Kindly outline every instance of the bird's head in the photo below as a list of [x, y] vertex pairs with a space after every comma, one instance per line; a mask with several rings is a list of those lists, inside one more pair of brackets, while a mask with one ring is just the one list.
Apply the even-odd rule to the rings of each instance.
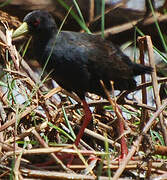
[[29, 13], [25, 16], [23, 20], [23, 24], [18, 28], [14, 31], [13, 36], [13, 38], [20, 36], [24, 34], [29, 33], [31, 35], [39, 35], [41, 33], [47, 33], [53, 30], [53, 29], [57, 29], [56, 23], [55, 22], [53, 18], [48, 12], [41, 10], [36, 10]]

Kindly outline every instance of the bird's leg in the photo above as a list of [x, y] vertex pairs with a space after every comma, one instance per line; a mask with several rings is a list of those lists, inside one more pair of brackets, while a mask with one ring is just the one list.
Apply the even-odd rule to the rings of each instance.
[[[123, 134], [124, 134], [124, 124], [121, 118], [118, 118], [118, 123], [119, 127], [118, 125], [119, 129], [119, 133], [120, 137], [122, 134], [123, 136], [120, 138], [121, 148], [121, 157], [120, 158], [122, 159], [127, 156], [128, 152], [127, 144], [126, 143], [125, 136]], [[122, 113], [120, 108], [118, 106], [118, 110], [121, 112], [119, 113]]]
[[[83, 123], [79, 131], [79, 133], [78, 133], [74, 144], [77, 146], [79, 145], [80, 140], [82, 137], [84, 133], [85, 128], [86, 128], [92, 119], [92, 114], [87, 103], [85, 99], [83, 101], [82, 99], [83, 107], [85, 115]], [[74, 156], [72, 155], [70, 160], [67, 165], [68, 166], [70, 166], [74, 158]]]
[[75, 145], [78, 146], [79, 143], [81, 138], [82, 138], [82, 137], [84, 133], [85, 128], [86, 128], [92, 119], [92, 114], [86, 101], [87, 100], [82, 100], [84, 112], [85, 113], [85, 117], [83, 123], [81, 127], [81, 129], [80, 129], [75, 141]]

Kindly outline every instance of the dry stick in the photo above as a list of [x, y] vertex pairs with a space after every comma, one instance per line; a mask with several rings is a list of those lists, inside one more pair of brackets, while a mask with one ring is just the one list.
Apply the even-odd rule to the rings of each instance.
[[[134, 102], [130, 100], [123, 100], [123, 103], [117, 103], [123, 105], [128, 105], [135, 106], [137, 108], [145, 108], [149, 110], [156, 111], [156, 108], [151, 106], [145, 105], [147, 104], [143, 104], [136, 102]], [[89, 106], [91, 107], [99, 105], [99, 104], [105, 106], [105, 105], [107, 106], [111, 104], [106, 100], [105, 99], [103, 100], [93, 101], [88, 103]], [[80, 104], [73, 104], [71, 105], [65, 106], [65, 109], [77, 109], [82, 108], [82, 105]]]
[[[105, 33], [105, 38], [109, 36], [111, 34], [113, 35], [118, 34], [122, 32], [127, 31], [133, 29], [136, 25], [142, 21], [143, 21], [143, 18], [138, 18], [140, 19], [135, 20], [119, 25], [117, 25], [113, 27], [106, 29], [105, 28], [104, 35]], [[147, 26], [153, 24], [155, 21], [154, 17], [151, 16], [151, 17], [146, 18], [142, 24], [142, 26]], [[156, 13], [156, 17], [159, 23], [160, 22], [166, 21], [167, 17], [166, 13], [165, 15], [161, 15], [160, 13]], [[101, 31], [94, 33], [95, 34], [100, 35], [101, 33]]]
[[[125, 91], [118, 97], [117, 98], [117, 103], [120, 104], [125, 104], [134, 106], [140, 108], [145, 108], [149, 110], [156, 111], [155, 107], [147, 106], [149, 105], [139, 103], [137, 102], [133, 102], [129, 100], [124, 100], [124, 96], [125, 97], [129, 94], [135, 91], [140, 90], [143, 88], [148, 87], [152, 85], [152, 82], [147, 82], [142, 84], [141, 84], [138, 86], [133, 90], [129, 91]], [[89, 106], [95, 106], [99, 104], [105, 105], [109, 105], [110, 103], [106, 100], [100, 100], [96, 101], [93, 101], [88, 103]], [[73, 104], [71, 105], [65, 106], [66, 109], [73, 109], [82, 108], [82, 105], [80, 104]], [[167, 77], [163, 77], [158, 79], [158, 83], [162, 83], [167, 82]]]
[[54, 95], [55, 94], [56, 94], [62, 90], [62, 89], [59, 85], [58, 87], [54, 88], [51, 90], [45, 95], [44, 94], [44, 99], [48, 99]]
[[[10, 46], [8, 48], [10, 49], [10, 53], [12, 57], [15, 57], [15, 54], [20, 60], [21, 58], [21, 64], [23, 68], [28, 75], [30, 75], [30, 76], [34, 81], [35, 82], [39, 82], [39, 81], [38, 77], [34, 75], [34, 73], [28, 65], [21, 57], [14, 47], [15, 46], [11, 46], [13, 45], [8, 42], [9, 41], [11, 40], [8, 36], [8, 41], [6, 39], [4, 34], [0, 31], [0, 34], [1, 38], [5, 43], [6, 44], [10, 44]], [[55, 155], [56, 154], [51, 154], [54, 159], [62, 166], [64, 170], [68, 171], [72, 171], [66, 167]], [[38, 134], [36, 131], [36, 133], [33, 131], [35, 133], [34, 135]], [[40, 91], [39, 93], [41, 94]], [[47, 112], [46, 113], [47, 115]]]
[[[105, 15], [111, 11], [117, 8], [122, 6], [124, 4], [122, 2], [118, 2], [120, 3], [116, 3], [115, 5], [110, 6], [110, 8], [105, 9], [105, 14], [104, 12]], [[92, 21], [91, 21], [87, 23], [87, 27], [91, 26], [89, 25], [96, 21], [100, 19], [101, 19], [101, 15], [96, 16]], [[101, 34], [101, 30], [100, 32], [97, 33]], [[82, 31], [81, 30], [81, 32], [82, 32]]]
[[143, 134], [146, 134], [149, 129], [153, 123], [153, 122], [165, 108], [167, 105], [167, 100], [165, 100], [163, 104], [164, 105], [161, 105], [158, 109], [153, 115], [152, 117], [147, 123], [143, 129], [142, 133], [133, 144], [134, 144], [131, 148], [131, 149], [128, 154], [126, 158], [123, 159], [122, 163], [119, 168], [116, 172], [112, 180], [117, 180], [120, 176], [126, 167], [126, 165], [127, 165], [129, 161], [132, 157], [138, 148], [141, 142]]
[[[109, 102], [112, 106], [118, 119], [119, 127], [120, 125], [119, 129], [120, 127], [120, 132], [123, 132], [124, 130], [123, 123], [124, 125], [124, 119], [122, 115], [119, 110], [119, 107], [118, 107], [115, 99], [114, 98], [115, 101], [112, 100], [110, 96], [110, 94], [106, 88], [102, 80], [100, 80], [100, 82], [103, 88]], [[125, 137], [123, 135], [125, 134], [120, 134], [121, 140], [120, 138], [121, 144], [121, 154], [127, 154], [128, 152], [127, 146], [126, 143]], [[122, 147], [124, 147], [122, 146], [127, 147], [123, 149]]]
[[[59, 164], [61, 165], [63, 169], [67, 172], [73, 172], [73, 171], [66, 167], [60, 159], [58, 158], [57, 157], [54, 153], [51, 153], [52, 158]], [[32, 132], [38, 140], [43, 147], [48, 148], [49, 147], [45, 142], [40, 136], [36, 130], [34, 129], [33, 128]]]
[[129, 105], [135, 107], [137, 109], [138, 107], [138, 109], [142, 108], [153, 111], [156, 111], [156, 108], [151, 106], [149, 106], [145, 104], [140, 103], [131, 101], [132, 100], [125, 100], [124, 106], [125, 105]]
[[8, 101], [6, 97], [5, 97], [3, 92], [1, 87], [0, 90], [0, 100], [3, 104], [4, 105], [8, 106], [6, 105], [8, 105]]
[[[8, 49], [11, 57], [14, 63], [14, 65], [17, 71], [19, 71], [19, 61], [16, 51], [15, 46], [12, 45], [12, 37], [11, 39], [12, 35], [12, 31], [8, 30], [6, 26], [5, 25], [6, 33], [6, 39], [4, 39]], [[16, 143], [15, 139], [17, 132], [17, 121], [15, 121], [14, 132], [14, 142], [13, 147], [14, 145], [14, 155], [15, 157], [15, 152], [17, 144]], [[16, 160], [14, 157], [15, 161], [15, 166], [16, 164]]]
[[[145, 87], [151, 86], [152, 84], [152, 82], [147, 82], [143, 84], [141, 84], [138, 86], [133, 90], [129, 91], [125, 91], [122, 93], [121, 94], [117, 99], [117, 101], [120, 105], [122, 101], [123, 103], [124, 101], [124, 97], [125, 97], [129, 94], [135, 91], [140, 90]], [[161, 78], [157, 80], [159, 82], [157, 83], [162, 83], [167, 82], [167, 77], [162, 77], [164, 78]]]
[[[48, 122], [46, 121], [41, 124], [35, 127], [32, 127], [26, 130], [22, 133], [17, 136], [16, 139], [17, 140], [25, 138], [25, 137], [30, 135], [31, 134], [33, 129], [35, 129], [37, 132], [42, 130], [46, 128], [47, 128]], [[11, 138], [9, 138], [5, 141], [4, 142], [4, 143], [9, 144], [13, 143], [14, 139], [12, 136]]]
[[[8, 129], [7, 128], [15, 123], [16, 123], [16, 116], [14, 115], [13, 117], [9, 119], [8, 117], [8, 121], [1, 126], [0, 128], [0, 132], [4, 130], [4, 129]], [[19, 114], [19, 118], [21, 119], [32, 112], [36, 107], [35, 105], [31, 105], [31, 106], [26, 108], [23, 112]]]
[[[84, 132], [86, 134], [93, 137], [94, 138], [104, 142], [106, 139], [105, 137], [97, 133], [86, 128]], [[115, 148], [120, 148], [120, 144], [110, 139], [108, 139], [108, 143], [111, 144], [111, 145], [117, 147]], [[72, 123], [70, 124], [74, 125], [74, 123]]]
[[15, 163], [13, 170], [14, 175], [14, 179], [19, 180], [21, 179], [19, 178], [21, 175], [19, 170], [20, 166], [20, 165], [22, 154], [21, 152], [16, 158]]
[[7, 117], [7, 115], [4, 109], [2, 102], [0, 100], [0, 122], [4, 123]]
[[153, 152], [154, 154], [163, 155], [167, 156], [167, 146], [154, 145], [156, 146], [154, 148], [156, 149], [154, 151], [156, 152]]
[[[145, 105], [147, 104], [143, 104], [136, 102], [134, 102], [130, 100], [124, 100], [124, 102], [122, 103], [118, 103], [124, 105], [129, 105], [133, 106], [137, 108], [145, 108], [152, 111], [156, 111], [156, 108], [151, 106]], [[106, 100], [105, 99], [103, 100], [93, 101], [88, 103], [89, 106], [91, 107], [99, 105], [99, 104], [105, 106], [105, 105], [107, 106], [111, 104]], [[73, 104], [71, 105], [65, 106], [65, 109], [77, 109], [82, 108], [82, 105], [80, 104]], [[61, 111], [61, 109], [58, 110]], [[167, 114], [166, 112], [165, 114]]]
[[[78, 153], [78, 152], [82, 154], [87, 156], [90, 155], [98, 155], [96, 156], [106, 155], [106, 152], [97, 152], [93, 150], [94, 151], [84, 150], [77, 150], [77, 151], [73, 149], [72, 150], [73, 145], [66, 145], [68, 146], [63, 147], [65, 146], [57, 147], [48, 147], [32, 149], [29, 150], [25, 149], [19, 149], [16, 151], [16, 155], [19, 155], [21, 153], [24, 155], [40, 155], [40, 154], [44, 155], [52, 153], [60, 153], [58, 152], [62, 153], [71, 154], [77, 155]], [[0, 158], [4, 160], [8, 157], [12, 156], [13, 154], [12, 150], [8, 151], [10, 152], [6, 152], [5, 157], [6, 155], [5, 159], [4, 157]]]
[[[139, 43], [140, 55], [140, 63], [144, 65], [145, 64], [144, 59], [144, 45], [145, 41], [143, 40], [146, 38], [140, 37], [138, 39]], [[140, 130], [143, 129], [145, 123], [148, 118], [148, 113], [147, 109], [143, 108], [142, 107], [141, 118]], [[146, 88], [142, 88], [142, 103], [147, 104], [147, 93]], [[141, 82], [144, 83], [146, 82], [146, 78], [144, 73], [141, 77]]]
[[[0, 104], [0, 128], [1, 128], [3, 121], [4, 123], [7, 117], [6, 113], [5, 112], [1, 101]], [[4, 136], [3, 132], [0, 132], [0, 141], [4, 142], [2, 141], [4, 141]], [[2, 153], [2, 146], [0, 143], [0, 153]]]
[[20, 68], [19, 67], [19, 61], [18, 54], [14, 52], [16, 52], [16, 50], [15, 46], [12, 45], [12, 31], [11, 31], [7, 29], [6, 30], [6, 40], [8, 41], [6, 41], [10, 55], [14, 64], [15, 67], [18, 72]]
[[[130, 100], [123, 99], [127, 96], [127, 95], [135, 91], [140, 90], [144, 87], [147, 87], [152, 85], [152, 82], [147, 82], [143, 84], [141, 84], [138, 86], [137, 86], [135, 90], [129, 91], [125, 91], [118, 97], [117, 98], [117, 103], [120, 104], [124, 105], [125, 104], [133, 106], [137, 108], [145, 108], [152, 111], [156, 111], [156, 108], [151, 106], [145, 105], [147, 104], [142, 104], [137, 102], [133, 102]], [[110, 103], [106, 100], [100, 100], [96, 101], [93, 101], [88, 103], [88, 104], [90, 107], [93, 106], [97, 106], [98, 104], [105, 105], [109, 105]], [[82, 108], [82, 105], [80, 104], [73, 104], [71, 105], [65, 106], [66, 109], [75, 109]], [[167, 77], [163, 77], [158, 79], [158, 83], [162, 83], [167, 82]], [[166, 114], [165, 111], [163, 114], [167, 115]]]
[[93, 21], [94, 17], [95, 4], [95, 0], [91, 0], [90, 2], [89, 0], [89, 7], [90, 5], [89, 10], [89, 22]]
[[[44, 170], [40, 171], [41, 170], [35, 170], [24, 168], [25, 169], [20, 169], [20, 170], [24, 176], [25, 175], [27, 178], [40, 179], [54, 179], [67, 180], [72, 179], [79, 180], [83, 179], [81, 180], [95, 180], [95, 177], [90, 175], [78, 174], [72, 173], [68, 173], [53, 171]], [[100, 176], [100, 180], [108, 180], [108, 177], [104, 177], [104, 178]]]
[[[146, 36], [146, 39], [148, 51], [149, 60], [150, 64], [154, 71], [151, 74], [153, 85], [153, 90], [156, 103], [156, 108], [158, 109], [161, 105], [161, 103], [159, 95], [158, 85], [157, 78], [156, 69], [154, 59], [153, 47], [152, 42], [150, 36]], [[160, 123], [160, 125], [162, 129], [162, 133], [165, 143], [166, 146], [167, 144], [167, 133], [166, 128], [164, 122], [163, 114], [161, 112], [159, 115]]]
[[[32, 70], [29, 66], [20, 55], [17, 51], [14, 45], [11, 44], [13, 43], [9, 41], [13, 41], [11, 40], [9, 32], [7, 30], [8, 34], [8, 38], [6, 38], [6, 37], [2, 31], [0, 29], [0, 38], [3, 42], [4, 43], [8, 46], [7, 47], [9, 50], [11, 57], [15, 60], [13, 61], [17, 62], [18, 58], [23, 69], [35, 83], [39, 83], [40, 82], [39, 78]], [[49, 90], [44, 86], [42, 85], [41, 89], [44, 90]], [[15, 63], [16, 68], [18, 71], [17, 63]], [[39, 93], [41, 92], [39, 91], [38, 91]]]
[[[37, 84], [41, 84], [41, 82], [39, 78], [32, 70], [29, 66], [20, 55], [17, 51], [14, 45], [11, 44], [13, 43], [8, 42], [11, 39], [8, 37], [8, 41], [7, 40], [7, 39], [3, 32], [0, 29], [0, 38], [3, 42], [4, 43], [8, 46], [7, 47], [9, 50], [11, 57], [15, 57], [13, 58], [17, 59], [15, 58], [19, 59], [20, 63], [20, 64], [22, 67], [24, 71], [25, 72], [26, 72], [33, 81]], [[48, 91], [48, 88], [42, 84], [40, 87], [40, 89], [44, 91]], [[10, 46], [7, 45], [10, 44]], [[58, 104], [57, 102], [56, 104]]]

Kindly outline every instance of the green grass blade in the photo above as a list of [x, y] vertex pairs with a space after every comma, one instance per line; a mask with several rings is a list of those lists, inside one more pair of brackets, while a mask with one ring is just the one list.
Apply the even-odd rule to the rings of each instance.
[[100, 160], [97, 172], [97, 180], [100, 180], [100, 176], [101, 176], [103, 170], [103, 166], [105, 157], [105, 155], [101, 155], [101, 162]]
[[65, 111], [64, 106], [62, 106], [62, 110], [64, 115], [65, 121], [68, 127], [73, 138], [76, 139], [76, 136], [69, 122], [67, 115]]
[[0, 4], [0, 8], [1, 8], [9, 4], [12, 0], [6, 0], [6, 1]]
[[137, 44], [136, 39], [137, 35], [136, 32], [137, 32], [135, 27], [134, 38], [134, 62], [136, 62], [137, 52]]
[[[54, 49], [54, 44], [55, 46], [56, 40], [53, 45], [49, 55], [43, 68], [41, 73], [40, 78], [41, 80], [42, 75], [43, 75], [47, 65], [52, 54]], [[71, 10], [71, 8], [70, 8], [67, 13], [67, 14], [64, 19], [63, 22], [62, 22], [60, 27], [57, 33], [57, 36], [58, 36], [67, 18]], [[57, 39], [57, 37], [55, 38]]]
[[0, 86], [7, 87], [8, 87], [6, 83], [2, 81], [0, 81]]
[[167, 57], [159, 50], [154, 46], [153, 49], [154, 47], [154, 52], [159, 55], [164, 62], [167, 63]]
[[[153, 45], [154, 52], [160, 56], [165, 63], [167, 63], [167, 57], [164, 56], [163, 53], [154, 46]], [[141, 36], [145, 36], [145, 34], [137, 27], [135, 27], [137, 31]]]
[[30, 37], [27, 42], [22, 55], [22, 59], [24, 57], [26, 53], [32, 38], [33, 37]]
[[105, 0], [102, 0], [101, 13], [101, 35], [103, 39], [104, 37], [105, 23]]
[[154, 131], [153, 130], [153, 134], [154, 134], [157, 139], [158, 137], [158, 139], [163, 147], [164, 145], [165, 147], [165, 143], [163, 138], [162, 135], [161, 136], [158, 132]]
[[55, 129], [66, 136], [67, 137], [74, 142], [74, 138], [73, 138], [67, 133], [63, 130], [57, 126], [56, 126], [50, 122], [48, 122], [48, 125]]
[[[79, 17], [79, 15], [78, 17], [72, 9], [70, 12], [70, 13], [72, 16], [81, 27], [83, 29], [88, 33], [91, 34], [91, 32], [86, 25]], [[71, 8], [62, 0], [56, 0], [67, 10], [69, 10]]]
[[111, 175], [110, 164], [110, 160], [109, 149], [109, 145], [107, 135], [108, 134], [104, 133], [105, 141], [105, 146], [106, 158], [108, 167], [107, 171], [109, 180], [111, 179]]
[[160, 38], [162, 42], [162, 44], [166, 53], [167, 53], [167, 45], [164, 38], [159, 26], [155, 13], [154, 9], [152, 5], [151, 0], [148, 0], [149, 2], [150, 7], [154, 18], [156, 27], [158, 31]]
[[77, 0], [73, 0], [73, 2], [78, 12], [81, 19], [86, 26], [86, 24], [84, 18], [79, 7], [77, 2], [75, 1]]

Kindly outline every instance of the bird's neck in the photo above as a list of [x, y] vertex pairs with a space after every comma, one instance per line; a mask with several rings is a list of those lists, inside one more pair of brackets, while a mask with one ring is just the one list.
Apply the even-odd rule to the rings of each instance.
[[40, 52], [40, 53], [43, 52], [46, 46], [50, 40], [54, 39], [54, 38], [56, 35], [57, 31], [56, 30], [52, 30], [52, 29], [50, 30], [40, 31], [40, 33], [38, 35], [34, 36], [34, 48], [36, 49], [33, 49], [37, 52], [41, 51]]
[[39, 33], [35, 35], [34, 38], [35, 39], [46, 42], [52, 38], [53, 38], [53, 35], [54, 37], [56, 33], [57, 35], [57, 30], [53, 28], [49, 28], [51, 29], [46, 29], [42, 30], [39, 32], [37, 32]]

